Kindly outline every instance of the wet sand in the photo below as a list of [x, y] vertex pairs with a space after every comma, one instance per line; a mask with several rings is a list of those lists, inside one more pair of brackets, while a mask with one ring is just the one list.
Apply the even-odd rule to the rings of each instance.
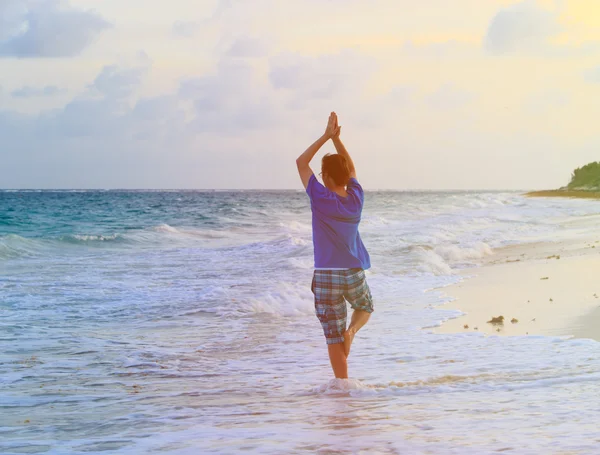
[[[443, 293], [455, 300], [444, 305], [443, 309], [457, 309], [467, 314], [447, 321], [433, 331], [440, 333], [450, 333], [478, 331], [490, 335], [533, 335], [572, 336], [600, 340], [600, 236], [560, 242], [531, 244], [499, 249], [485, 260], [482, 267], [463, 271], [466, 281], [441, 289]], [[491, 323], [487, 321], [503, 316], [503, 323]]]

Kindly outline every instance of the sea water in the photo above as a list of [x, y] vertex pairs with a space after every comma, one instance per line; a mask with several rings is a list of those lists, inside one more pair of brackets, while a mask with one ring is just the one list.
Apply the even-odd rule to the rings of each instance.
[[600, 346], [596, 341], [561, 337], [486, 337], [478, 333], [434, 334], [431, 328], [460, 313], [443, 308], [447, 298], [437, 289], [459, 281], [458, 270], [471, 267], [499, 246], [538, 241], [554, 241], [593, 232], [597, 223], [578, 224], [570, 222], [600, 215], [600, 202], [587, 200], [529, 199], [516, 192], [367, 192], [360, 231], [373, 265], [367, 273], [376, 308], [369, 324], [357, 335], [349, 362], [350, 380], [333, 380], [321, 327], [316, 319], [310, 286], [313, 263], [310, 204], [304, 191], [4, 191], [0, 192], [0, 453], [63, 454], [104, 453], [225, 454], [367, 454], [600, 453]]

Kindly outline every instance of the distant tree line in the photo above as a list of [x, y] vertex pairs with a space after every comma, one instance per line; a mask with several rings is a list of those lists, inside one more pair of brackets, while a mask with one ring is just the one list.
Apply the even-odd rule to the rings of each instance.
[[600, 190], [600, 162], [592, 162], [576, 169], [572, 173], [571, 180], [567, 187], [569, 189], [596, 190], [596, 191]]

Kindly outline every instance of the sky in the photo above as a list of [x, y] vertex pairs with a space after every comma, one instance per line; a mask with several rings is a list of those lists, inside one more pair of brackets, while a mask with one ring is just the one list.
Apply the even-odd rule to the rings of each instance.
[[[0, 0], [0, 188], [131, 188], [302, 189], [294, 160], [324, 132], [329, 113], [336, 110], [342, 130], [341, 136], [355, 162], [359, 179], [365, 189], [546, 189], [567, 185], [572, 169], [600, 159], [600, 1], [592, 0], [173, 0]], [[329, 141], [311, 163], [318, 174], [322, 155], [335, 150]]]

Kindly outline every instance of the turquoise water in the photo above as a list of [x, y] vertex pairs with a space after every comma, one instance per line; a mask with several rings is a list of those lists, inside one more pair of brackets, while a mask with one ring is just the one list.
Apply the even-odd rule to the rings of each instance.
[[595, 405], [600, 388], [600, 352], [595, 341], [545, 337], [486, 338], [478, 334], [436, 335], [426, 329], [458, 314], [444, 309], [441, 293], [424, 291], [458, 281], [456, 270], [475, 266], [480, 258], [505, 245], [581, 235], [571, 221], [600, 215], [600, 204], [592, 201], [525, 199], [517, 193], [485, 192], [368, 192], [360, 231], [374, 264], [367, 276], [376, 302], [376, 314], [357, 339], [350, 362], [351, 382], [333, 383], [320, 327], [314, 313], [311, 290], [312, 256], [309, 201], [303, 192], [147, 191], [2, 191], [0, 197], [0, 453], [74, 454], [79, 453], [290, 453], [437, 453], [480, 454], [502, 450], [509, 453], [594, 453], [600, 442], [600, 413]]

